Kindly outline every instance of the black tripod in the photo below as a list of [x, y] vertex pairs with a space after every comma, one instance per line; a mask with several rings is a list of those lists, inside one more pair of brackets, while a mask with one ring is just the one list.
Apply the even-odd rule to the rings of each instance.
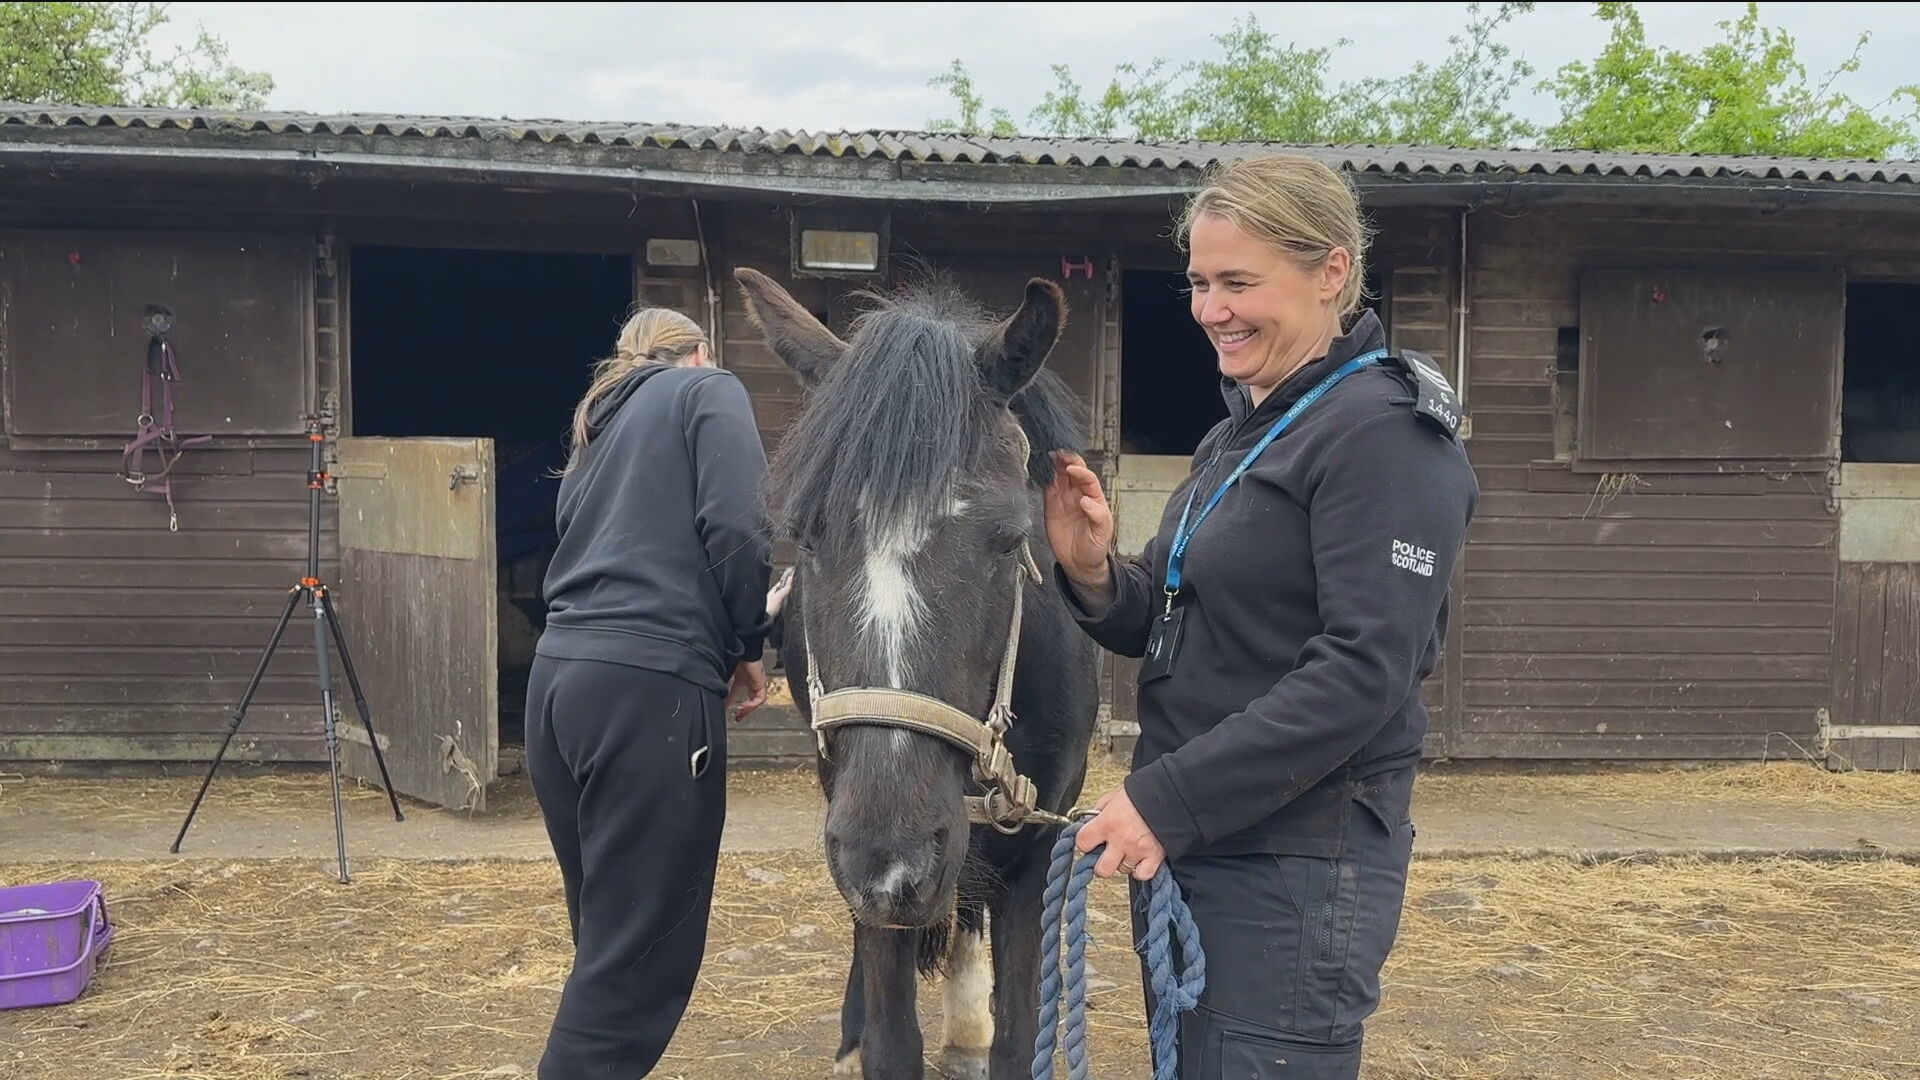
[[305, 422], [311, 449], [308, 477], [309, 499], [307, 574], [289, 592], [287, 603], [238, 706], [231, 711], [228, 730], [170, 850], [177, 854], [181, 843], [258, 687], [296, 607], [305, 599], [313, 614], [317, 665], [323, 709], [325, 737], [329, 755], [339, 883], [350, 882], [346, 860], [340, 790], [338, 739], [328, 648], [329, 634], [339, 652], [340, 660], [397, 821], [404, 821], [372, 723], [370, 712], [331, 601], [329, 587], [319, 578], [319, 504], [326, 480], [322, 456], [325, 438], [319, 416], [308, 416]]

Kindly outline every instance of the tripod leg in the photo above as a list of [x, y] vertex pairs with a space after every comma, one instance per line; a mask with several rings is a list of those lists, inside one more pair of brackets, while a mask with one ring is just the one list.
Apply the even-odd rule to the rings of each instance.
[[329, 758], [339, 883], [345, 884], [350, 881], [346, 863], [339, 772], [338, 734], [328, 652], [328, 633], [324, 592], [318, 588], [311, 589], [317, 664], [324, 714], [325, 737]]
[[256, 668], [237, 706], [231, 711], [228, 730], [169, 851], [177, 854], [186, 833], [234, 736], [240, 728], [249, 705], [259, 686], [295, 609], [306, 590], [304, 586], [297, 586], [289, 591], [288, 601], [257, 664]]
[[322, 590], [320, 596], [346, 678], [352, 693], [359, 718], [367, 733], [396, 821], [404, 820], [371, 719], [369, 707], [350, 657], [347, 645], [328, 591]]

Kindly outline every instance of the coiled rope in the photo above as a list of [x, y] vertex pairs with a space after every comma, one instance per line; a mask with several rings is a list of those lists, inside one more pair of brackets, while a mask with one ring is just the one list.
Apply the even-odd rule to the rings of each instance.
[[[1069, 1080], [1087, 1080], [1085, 957], [1087, 888], [1104, 845], [1075, 860], [1074, 840], [1082, 823], [1075, 822], [1063, 827], [1053, 847], [1044, 896], [1039, 1023], [1031, 1072], [1032, 1080], [1052, 1080], [1056, 1046], [1064, 1045]], [[1146, 886], [1148, 909], [1145, 947], [1155, 1008], [1149, 1024], [1154, 1080], [1175, 1080], [1178, 1062], [1178, 1015], [1195, 1007], [1205, 986], [1205, 958], [1199, 942], [1198, 928], [1165, 862]], [[1176, 979], [1169, 946], [1177, 935], [1183, 967]], [[1064, 1038], [1058, 1035], [1062, 989], [1066, 997]], [[1065, 917], [1065, 977], [1062, 973], [1062, 913]]]

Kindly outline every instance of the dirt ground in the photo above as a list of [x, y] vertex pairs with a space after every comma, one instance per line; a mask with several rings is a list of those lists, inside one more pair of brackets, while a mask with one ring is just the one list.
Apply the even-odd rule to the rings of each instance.
[[[1872, 852], [1920, 856], [1920, 773], [1834, 773], [1795, 760], [1713, 766], [1528, 766], [1438, 763], [1423, 766], [1416, 793], [1419, 857], [1578, 852], [1585, 855], [1726, 853], [1826, 855]], [[201, 781], [203, 768], [188, 766], [160, 776], [0, 775], [0, 857], [22, 861], [164, 859]], [[523, 770], [496, 781], [484, 812], [449, 810], [402, 799], [405, 820], [396, 823], [379, 788], [355, 783], [345, 789], [346, 840], [351, 858], [548, 858], [551, 849]], [[331, 857], [334, 841], [326, 773], [315, 768], [229, 768], [219, 772], [183, 843], [180, 857], [226, 859]], [[821, 800], [810, 769], [732, 772], [723, 850], [738, 853], [819, 849]], [[1124, 767], [1097, 755], [1082, 800], [1089, 803], [1122, 781]]]
[[[1920, 775], [1840, 774], [1779, 763], [1695, 769], [1431, 769], [1420, 780], [1421, 842], [1382, 1009], [1370, 1027], [1366, 1080], [1886, 1080], [1920, 1072]], [[533, 804], [509, 783], [487, 814], [463, 815], [407, 803], [408, 822], [381, 833], [385, 796], [365, 786], [348, 790], [354, 883], [335, 884], [324, 774], [233, 774], [218, 781], [180, 857], [164, 853], [198, 778], [0, 777], [0, 885], [86, 877], [104, 881], [117, 938], [88, 995], [69, 1006], [0, 1014], [0, 1080], [415, 1080], [531, 1076], [570, 956], [559, 884]], [[657, 1078], [827, 1080], [849, 936], [818, 851], [817, 794], [803, 771], [731, 775], [730, 822], [706, 963], [689, 1015]], [[1124, 887], [1095, 884], [1090, 1031], [1096, 1080], [1148, 1077], [1136, 958], [1127, 939]], [[923, 986], [921, 1016], [937, 1055], [939, 988]], [[1119, 782], [1119, 766], [1101, 762], [1089, 795]]]
[[[1888, 859], [1849, 862], [1441, 858], [1416, 862], [1401, 944], [1387, 970], [1385, 1004], [1370, 1029], [1367, 1080], [1658, 1078], [1697, 1080], [1883, 1080], [1920, 1075], [1920, 867]], [[70, 1006], [0, 1015], [0, 1076], [12, 1080], [414, 1080], [530, 1076], [570, 957], [558, 880], [549, 863], [529, 860], [439, 862], [380, 859], [361, 863], [351, 886], [336, 885], [327, 860], [0, 865], [0, 882], [95, 876], [105, 882], [118, 937], [89, 994]], [[844, 914], [815, 855], [788, 851], [725, 856], [705, 969], [687, 1021], [656, 1076], [695, 1080], [749, 1077], [816, 1080], [830, 1075], [847, 944]], [[1105, 1080], [1148, 1076], [1135, 960], [1126, 941], [1124, 888], [1096, 882], [1091, 969], [1093, 1075]], [[923, 1023], [935, 1053], [939, 993], [923, 988]]]

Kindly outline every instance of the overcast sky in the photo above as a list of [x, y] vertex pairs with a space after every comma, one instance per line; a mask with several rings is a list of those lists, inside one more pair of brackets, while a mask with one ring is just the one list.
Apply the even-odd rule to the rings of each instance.
[[[922, 128], [933, 118], [952, 115], [951, 101], [926, 83], [957, 57], [968, 65], [990, 104], [1006, 106], [1021, 121], [1052, 83], [1048, 65], [1065, 62], [1088, 89], [1103, 86], [1115, 63], [1163, 56], [1176, 63], [1213, 54], [1211, 38], [1251, 11], [1264, 28], [1302, 46], [1330, 45], [1343, 36], [1357, 43], [1335, 54], [1337, 78], [1401, 74], [1413, 60], [1443, 58], [1448, 35], [1465, 24], [1465, 4], [1131, 4], [1115, 3], [939, 4], [187, 3], [174, 3], [168, 38], [190, 37], [197, 22], [228, 41], [236, 64], [269, 71], [277, 82], [269, 106], [282, 109], [714, 124], [811, 129]], [[1911, 4], [1764, 4], [1762, 20], [1792, 32], [1813, 76], [1844, 60], [1860, 30], [1872, 30], [1861, 73], [1843, 78], [1838, 88], [1876, 104], [1904, 79], [1920, 81], [1920, 69], [1900, 60], [1920, 56], [1920, 9]], [[1604, 36], [1589, 4], [1543, 4], [1508, 30], [1505, 39], [1543, 75], [1569, 60], [1593, 56]], [[1713, 38], [1715, 21], [1739, 17], [1743, 3], [1641, 4], [1654, 41], [1691, 49]], [[1531, 94], [1527, 114], [1550, 119]]]

